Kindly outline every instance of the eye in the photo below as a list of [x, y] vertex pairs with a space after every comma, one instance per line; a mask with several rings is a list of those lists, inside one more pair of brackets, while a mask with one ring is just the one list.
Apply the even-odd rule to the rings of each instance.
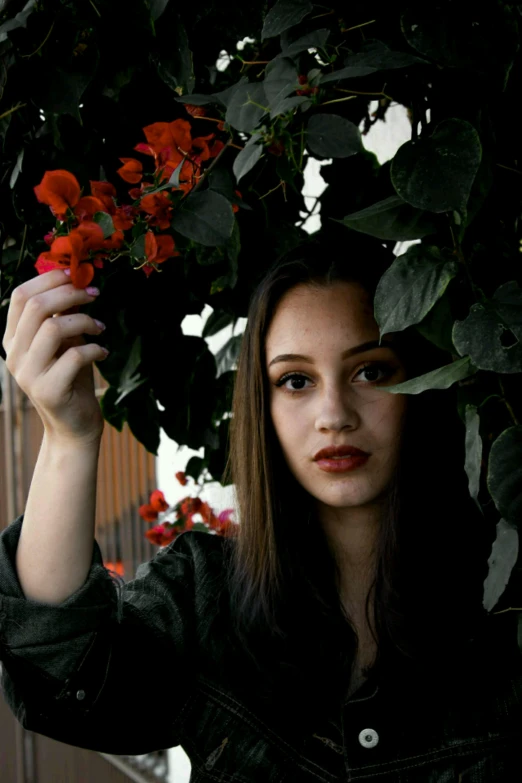
[[[384, 363], [375, 362], [368, 363], [358, 370], [354, 378], [357, 378], [361, 373], [368, 374], [383, 374], [379, 377], [371, 379], [362, 385], [370, 385], [375, 384], [393, 375], [395, 369], [389, 365]], [[306, 389], [303, 384], [299, 388], [291, 388], [284, 386], [288, 382], [298, 382], [301, 384], [311, 379], [300, 373], [287, 373], [280, 378], [275, 384], [276, 387], [284, 387], [285, 391], [293, 395], [298, 394]]]
[[365, 365], [357, 372], [356, 377], [362, 373], [378, 373], [380, 372], [384, 374], [384, 377], [377, 379], [370, 380], [369, 383], [374, 383], [389, 377], [394, 373], [394, 368], [384, 363], [373, 362], [375, 363], [369, 363]]

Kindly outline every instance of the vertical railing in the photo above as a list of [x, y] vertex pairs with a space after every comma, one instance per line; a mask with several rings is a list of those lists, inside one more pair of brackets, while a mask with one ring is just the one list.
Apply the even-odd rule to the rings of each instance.
[[[133, 580], [138, 565], [152, 558], [158, 549], [144, 537], [146, 525], [138, 514], [138, 507], [148, 501], [150, 494], [156, 487], [156, 459], [134, 437], [126, 423], [120, 433], [107, 423], [102, 437], [98, 469], [95, 534], [106, 564], [121, 571], [126, 582]], [[4, 363], [0, 360], [0, 380], [2, 384], [3, 398], [0, 408], [0, 531], [23, 512], [43, 435], [43, 425], [33, 405], [6, 370]], [[37, 736], [40, 753], [36, 754], [35, 736], [30, 732], [26, 732], [13, 717], [15, 741], [12, 749], [2, 749], [2, 753], [12, 753], [16, 758], [10, 758], [11, 767], [16, 769], [16, 779], [11, 783], [40, 783], [39, 760], [42, 756], [41, 743], [52, 742], [46, 738]], [[121, 771], [127, 771], [128, 781], [168, 781], [167, 751], [160, 751], [144, 756], [113, 758], [113, 763]], [[95, 367], [94, 372], [97, 398], [102, 397], [108, 385]], [[49, 749], [48, 762], [57, 755]], [[111, 756], [100, 754], [110, 761]]]

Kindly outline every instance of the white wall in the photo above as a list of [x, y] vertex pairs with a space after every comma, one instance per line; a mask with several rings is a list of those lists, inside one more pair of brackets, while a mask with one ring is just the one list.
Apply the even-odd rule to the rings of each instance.
[[[381, 164], [392, 158], [399, 147], [411, 138], [411, 126], [403, 106], [392, 104], [387, 113], [385, 122], [377, 122], [363, 138], [365, 148], [375, 153]], [[183, 447], [179, 447], [162, 432], [158, 456], [156, 463], [157, 487], [164, 491], [167, 501], [172, 505], [189, 493], [191, 483], [184, 487], [179, 484], [175, 478], [175, 473], [183, 469], [191, 456], [196, 455], [203, 456], [203, 449], [196, 451]], [[330, 161], [321, 162], [310, 157], [304, 172], [305, 181], [303, 191], [308, 209], [312, 209], [315, 198], [321, 194], [326, 185], [320, 174], [320, 167]], [[218, 483], [205, 485], [201, 498], [207, 500], [217, 513], [227, 508], [235, 508], [233, 487], [224, 488]], [[169, 750], [169, 763], [170, 783], [188, 783], [190, 775], [190, 761], [181, 747]], [[183, 334], [201, 336], [204, 323], [213, 310], [207, 305], [200, 316], [194, 315], [187, 316], [182, 323]], [[229, 327], [206, 340], [213, 354], [228, 340], [233, 330]], [[319, 204], [303, 226], [310, 234], [320, 228], [320, 216], [317, 209]], [[234, 333], [239, 335], [243, 330], [247, 319], [240, 319], [236, 325]], [[396, 253], [404, 252], [409, 243], [399, 243], [395, 249]], [[377, 109], [377, 102], [372, 102], [371, 111]]]

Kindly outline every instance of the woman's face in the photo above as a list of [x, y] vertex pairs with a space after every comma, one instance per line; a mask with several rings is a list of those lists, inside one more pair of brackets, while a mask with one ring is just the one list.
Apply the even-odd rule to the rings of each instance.
[[[395, 335], [384, 335], [381, 346], [358, 350], [362, 345], [379, 341], [379, 330], [368, 295], [358, 283], [336, 282], [327, 288], [315, 288], [301, 284], [288, 291], [279, 302], [268, 330], [266, 341], [266, 357], [270, 391], [270, 407], [273, 424], [289, 469], [304, 489], [322, 505], [338, 508], [370, 506], [383, 498], [392, 478], [399, 453], [407, 396], [383, 392], [383, 386], [397, 384], [407, 379], [404, 366], [392, 347]], [[314, 458], [318, 450], [331, 446], [353, 446], [371, 455], [365, 462], [352, 469], [333, 472], [323, 470]], [[292, 358], [287, 354], [299, 354], [302, 358]]]

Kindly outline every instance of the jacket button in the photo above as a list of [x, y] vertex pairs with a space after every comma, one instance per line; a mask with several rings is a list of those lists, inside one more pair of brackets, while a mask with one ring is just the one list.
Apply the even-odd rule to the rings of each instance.
[[371, 729], [365, 729], [361, 731], [358, 738], [360, 743], [363, 747], [370, 748], [374, 747], [378, 744], [379, 740], [378, 734], [375, 730], [370, 728]]
[[85, 697], [85, 691], [81, 690], [79, 690], [76, 695], [77, 700], [83, 700]]

